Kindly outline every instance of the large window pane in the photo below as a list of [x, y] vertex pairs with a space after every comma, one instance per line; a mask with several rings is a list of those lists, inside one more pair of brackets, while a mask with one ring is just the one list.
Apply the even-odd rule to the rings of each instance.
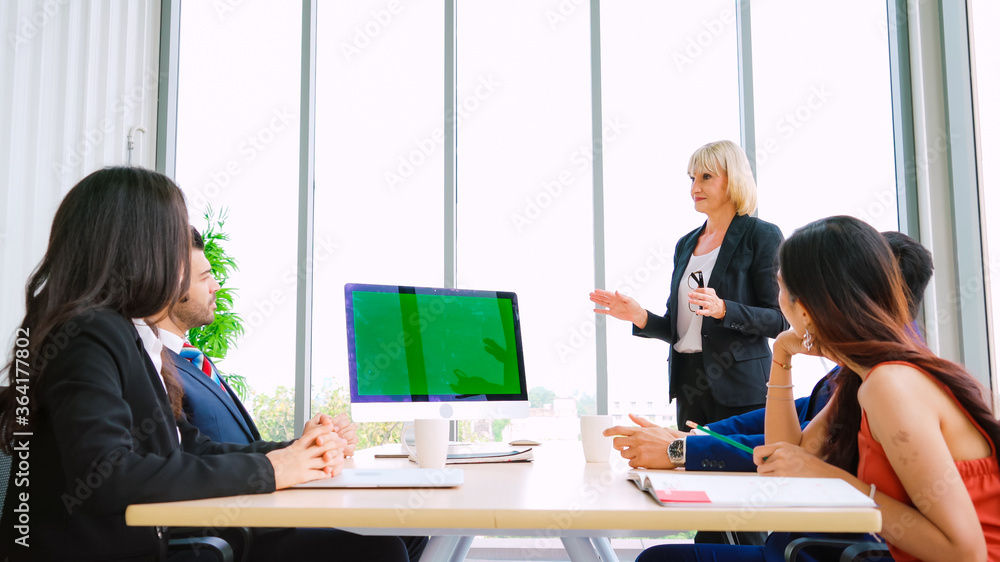
[[[217, 211], [228, 208], [228, 217], [222, 229], [231, 237], [223, 246], [239, 262], [239, 268], [226, 285], [238, 289], [234, 310], [243, 317], [245, 333], [219, 367], [223, 372], [245, 376], [256, 396], [246, 403], [252, 409], [265, 398], [274, 395], [278, 386], [294, 389], [294, 373], [297, 227], [301, 10], [300, 2], [257, 2], [222, 11], [216, 3], [184, 1], [181, 8], [176, 179], [186, 194], [192, 224], [204, 230], [203, 213], [210, 207]], [[261, 429], [272, 437], [284, 437], [291, 428], [291, 417], [269, 406], [253, 412]]]
[[1000, 3], [984, 0], [971, 0], [968, 4], [970, 16], [970, 35], [973, 54], [973, 70], [975, 78], [977, 127], [981, 188], [984, 195], [985, 206], [982, 218], [987, 230], [986, 255], [989, 273], [992, 309], [993, 381], [993, 393], [996, 401], [1000, 386], [997, 375], [1000, 358], [997, 351], [995, 334], [1000, 313], [1000, 228], [996, 227], [1000, 213], [1000, 105], [996, 102], [1000, 94], [1000, 39], [994, 31], [1000, 23]]
[[529, 435], [534, 439], [576, 438], [579, 428], [576, 418], [579, 409], [595, 410], [595, 349], [587, 296], [593, 282], [592, 179], [590, 149], [590, 79], [588, 10], [579, 8], [569, 17], [553, 21], [549, 5], [530, 0], [460, 1], [457, 6], [457, 85], [460, 125], [458, 137], [458, 283], [461, 288], [515, 291], [519, 297], [528, 388], [541, 387], [551, 392], [536, 390], [536, 406], [528, 420], [514, 420], [504, 435]]
[[[318, 5], [315, 230], [312, 354], [313, 406], [324, 411], [344, 411], [349, 405], [347, 346], [345, 330], [344, 284], [349, 282], [442, 287], [444, 279], [443, 166], [444, 88], [443, 5], [437, 2], [411, 3], [372, 1], [323, 2]], [[364, 446], [375, 445], [389, 434], [381, 424], [366, 424], [359, 433]]]
[[[686, 162], [697, 147], [723, 138], [739, 142], [740, 126], [736, 47], [736, 19], [732, 0], [686, 3], [666, 3], [653, 0], [633, 1], [602, 2], [603, 111], [605, 120], [618, 126], [605, 128], [604, 137], [607, 287], [631, 295], [648, 310], [661, 314], [665, 311], [673, 265], [674, 246], [680, 237], [703, 224], [705, 217], [693, 210]], [[626, 413], [637, 413], [665, 426], [675, 423], [674, 407], [668, 405], [667, 368], [668, 345], [661, 341], [631, 337], [631, 324], [608, 318], [609, 412], [627, 423]]]
[[[857, 216], [881, 231], [898, 229], [893, 142], [886, 3], [855, 0], [840, 2], [801, 2], [790, 0], [752, 3], [752, 23], [758, 184], [760, 192], [760, 217], [780, 226], [787, 238], [799, 226], [823, 217], [840, 214]], [[796, 358], [796, 395], [807, 395], [813, 386], [806, 381], [819, 379], [832, 365], [828, 360]]]

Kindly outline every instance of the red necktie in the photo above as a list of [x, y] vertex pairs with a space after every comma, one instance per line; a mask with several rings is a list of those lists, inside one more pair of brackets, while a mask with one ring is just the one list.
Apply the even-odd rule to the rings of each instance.
[[180, 352], [180, 356], [190, 361], [196, 368], [202, 372], [218, 385], [228, 397], [228, 394], [214, 365], [201, 350], [184, 341], [184, 343]]

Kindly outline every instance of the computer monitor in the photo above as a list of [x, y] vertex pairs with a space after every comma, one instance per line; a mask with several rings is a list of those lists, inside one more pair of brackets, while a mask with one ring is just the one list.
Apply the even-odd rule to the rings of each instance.
[[418, 418], [485, 419], [527, 417], [529, 405], [527, 393], [517, 298], [513, 292], [359, 284], [345, 284], [349, 374], [353, 419], [357, 421], [404, 421]]

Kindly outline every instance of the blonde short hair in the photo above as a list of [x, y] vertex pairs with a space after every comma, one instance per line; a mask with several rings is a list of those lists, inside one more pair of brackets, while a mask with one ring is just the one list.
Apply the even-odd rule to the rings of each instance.
[[693, 176], [696, 171], [707, 171], [718, 175], [722, 172], [726, 173], [728, 178], [727, 195], [734, 204], [738, 215], [749, 215], [757, 209], [757, 188], [747, 156], [741, 147], [732, 141], [724, 140], [709, 143], [696, 150], [689, 160], [688, 169], [688, 174]]

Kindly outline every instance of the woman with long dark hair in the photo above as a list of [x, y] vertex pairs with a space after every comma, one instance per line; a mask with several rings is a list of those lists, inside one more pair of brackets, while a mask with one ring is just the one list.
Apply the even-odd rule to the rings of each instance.
[[[760, 474], [841, 477], [875, 498], [882, 511], [884, 536], [896, 560], [983, 560], [1000, 558], [1000, 477], [996, 447], [1000, 440], [1000, 426], [981, 386], [962, 366], [933, 355], [907, 327], [910, 320], [902, 280], [887, 243], [868, 224], [850, 217], [832, 217], [803, 226], [779, 250], [781, 307], [792, 327], [777, 339], [766, 416], [766, 445], [754, 451]], [[804, 431], [789, 417], [792, 379], [791, 361], [795, 354], [821, 352], [842, 365], [836, 394], [829, 405]], [[857, 459], [857, 477], [845, 470]]]
[[[298, 440], [285, 443], [256, 442], [245, 446], [212, 443], [184, 420], [181, 407], [182, 390], [161, 353], [162, 345], [153, 326], [187, 290], [190, 249], [188, 216], [181, 191], [164, 175], [136, 168], [107, 168], [87, 176], [66, 195], [55, 215], [45, 256], [26, 286], [26, 314], [17, 332], [7, 372], [9, 385], [0, 395], [0, 447], [14, 458], [1, 523], [0, 560], [155, 560], [163, 558], [168, 534], [163, 528], [128, 527], [123, 514], [129, 504], [182, 500], [269, 492], [340, 472], [345, 444], [330, 424], [310, 423]], [[407, 560], [403, 544], [394, 537], [358, 537], [358, 541], [376, 549], [378, 559]], [[312, 559], [340, 556], [344, 552], [328, 542]]]
[[[934, 356], [912, 331], [904, 284], [887, 242], [872, 227], [855, 218], [839, 216], [816, 221], [796, 231], [779, 249], [779, 302], [791, 328], [776, 338], [767, 399], [765, 430], [767, 444], [755, 449], [754, 456], [760, 475], [840, 478], [873, 497], [882, 512], [882, 534], [895, 560], [983, 561], [1000, 559], [1000, 475], [996, 446], [1000, 439], [1000, 425], [986, 400], [986, 392], [961, 365]], [[837, 389], [830, 403], [802, 431], [794, 407], [792, 387], [792, 360], [797, 354], [822, 355], [838, 361]], [[716, 547], [714, 552], [653, 547], [638, 560], [708, 560], [725, 548], [726, 560], [770, 560], [773, 553], [736, 547]]]

